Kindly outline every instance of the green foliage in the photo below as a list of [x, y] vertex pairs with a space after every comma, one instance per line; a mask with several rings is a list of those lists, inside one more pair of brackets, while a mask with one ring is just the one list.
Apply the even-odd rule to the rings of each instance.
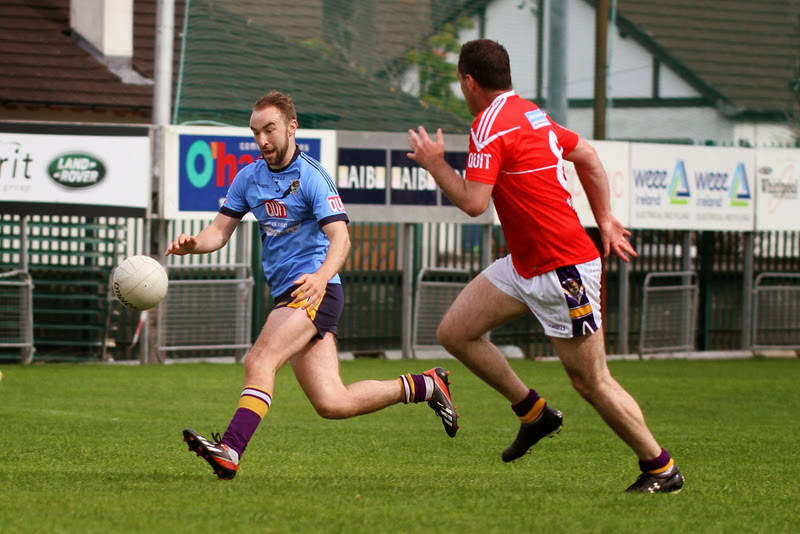
[[335, 49], [327, 42], [320, 38], [313, 38], [301, 42], [302, 45], [308, 48], [325, 56], [334, 56], [336, 53]]
[[3, 366], [0, 387], [0, 488], [0, 531], [17, 533], [260, 532], [442, 532], [651, 532], [655, 533], [786, 532], [796, 530], [797, 461], [800, 361], [769, 358], [725, 361], [611, 361], [612, 373], [639, 401], [657, 438], [675, 457], [688, 482], [679, 495], [629, 495], [621, 491], [637, 477], [636, 459], [571, 387], [560, 364], [554, 362], [512, 361], [520, 376], [566, 414], [562, 433], [540, 444], [521, 462], [503, 465], [498, 455], [516, 434], [516, 422], [507, 402], [456, 362], [360, 360], [341, 364], [345, 382], [374, 378], [389, 379], [440, 364], [452, 370], [452, 393], [462, 415], [459, 435], [447, 438], [439, 421], [426, 405], [396, 405], [380, 412], [343, 421], [323, 420], [316, 415], [287, 367], [278, 376], [273, 407], [248, 448], [239, 475], [232, 481], [217, 481], [205, 462], [188, 452], [180, 434], [187, 425], [202, 433], [222, 432], [236, 407], [243, 371], [242, 365], [202, 364], [132, 366], [57, 364]]
[[464, 101], [453, 94], [451, 85], [458, 81], [455, 72], [455, 66], [447, 60], [448, 54], [457, 54], [460, 50], [460, 44], [457, 38], [457, 30], [461, 28], [471, 28], [473, 24], [470, 18], [461, 18], [455, 24], [449, 23], [444, 25], [441, 31], [425, 40], [420, 47], [409, 51], [405, 54], [404, 59], [408, 64], [417, 66], [419, 72], [420, 92], [420, 97], [422, 101], [455, 114], [471, 121], [471, 115]]

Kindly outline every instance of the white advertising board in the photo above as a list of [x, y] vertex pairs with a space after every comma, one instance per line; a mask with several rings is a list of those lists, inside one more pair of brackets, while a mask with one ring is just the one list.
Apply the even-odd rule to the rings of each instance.
[[631, 144], [631, 227], [650, 229], [707, 230], [748, 231], [754, 229], [755, 205], [752, 183], [755, 167], [755, 149], [647, 144]]
[[757, 170], [754, 187], [756, 194], [756, 230], [796, 231], [800, 229], [800, 149], [758, 149], [756, 157]]
[[[595, 148], [607, 175], [612, 214], [626, 227], [630, 227], [630, 144], [625, 142], [599, 141], [590, 141], [591, 145]], [[567, 187], [572, 197], [574, 206], [584, 227], [597, 227], [587, 196], [572, 163], [565, 161], [565, 170], [567, 178]]]
[[39, 125], [22, 127], [4, 124], [0, 126], [0, 213], [59, 215], [118, 216], [144, 216], [148, 204], [151, 176], [149, 131], [147, 127], [131, 127], [49, 126]]

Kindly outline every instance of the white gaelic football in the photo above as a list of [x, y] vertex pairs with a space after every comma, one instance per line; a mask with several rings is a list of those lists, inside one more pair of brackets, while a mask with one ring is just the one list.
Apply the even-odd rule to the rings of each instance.
[[127, 308], [137, 311], [148, 310], [158, 305], [167, 293], [168, 285], [168, 278], [165, 268], [156, 260], [146, 255], [135, 255], [124, 260], [114, 271], [112, 282], [112, 290], [115, 297]]

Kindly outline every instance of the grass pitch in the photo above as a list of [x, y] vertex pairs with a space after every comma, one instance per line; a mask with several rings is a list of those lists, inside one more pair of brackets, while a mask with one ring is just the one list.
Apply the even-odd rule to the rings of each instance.
[[437, 416], [425, 405], [397, 405], [377, 413], [343, 421], [325, 421], [316, 415], [287, 367], [279, 373], [273, 406], [246, 452], [238, 476], [232, 481], [218, 481], [206, 463], [188, 451], [180, 436], [185, 426], [206, 434], [223, 432], [236, 406], [243, 376], [242, 365], [214, 364], [131, 366], [60, 364], [1, 366], [0, 392], [0, 532], [18, 533], [235, 532], [501, 533], [518, 532], [797, 532], [800, 528], [796, 502], [800, 489], [797, 448], [800, 438], [800, 364], [798, 360], [752, 359], [725, 361], [611, 361], [612, 373], [638, 400], [657, 439], [673, 454], [687, 481], [678, 495], [630, 495], [622, 492], [638, 475], [635, 457], [575, 392], [557, 362], [512, 361], [522, 377], [565, 414], [564, 428], [557, 437], [542, 441], [522, 462], [502, 464], [499, 453], [516, 436], [517, 424], [507, 402], [454, 361], [435, 362], [362, 360], [341, 363], [345, 382], [369, 378], [390, 378], [440, 365], [452, 370], [452, 395], [462, 415], [458, 437], [448, 439]]

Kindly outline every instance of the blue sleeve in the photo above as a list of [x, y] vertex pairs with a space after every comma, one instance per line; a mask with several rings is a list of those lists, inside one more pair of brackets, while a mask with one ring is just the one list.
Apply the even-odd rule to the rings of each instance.
[[311, 206], [315, 217], [321, 227], [331, 222], [341, 220], [349, 223], [349, 219], [342, 201], [334, 182], [325, 169], [319, 166], [316, 175], [308, 192], [310, 196], [307, 200]]
[[248, 180], [246, 171], [247, 167], [238, 172], [229, 188], [225, 199], [219, 211], [223, 214], [231, 217], [240, 219], [250, 211], [250, 207], [247, 201], [245, 189]]

